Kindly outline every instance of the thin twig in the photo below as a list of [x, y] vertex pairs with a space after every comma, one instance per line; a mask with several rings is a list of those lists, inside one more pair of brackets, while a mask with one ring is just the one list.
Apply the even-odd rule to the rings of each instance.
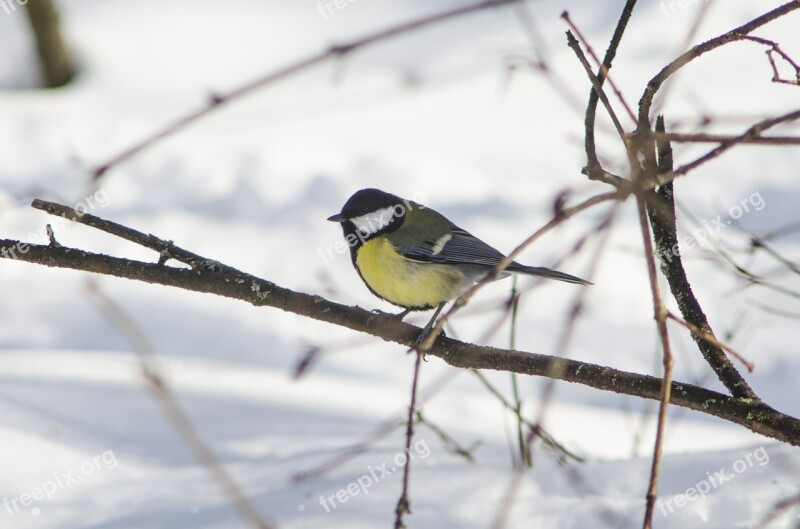
[[420, 346], [424, 351], [430, 348], [446, 322], [465, 305], [475, 294], [479, 289], [497, 279], [502, 272], [524, 250], [537, 239], [569, 218], [589, 208], [608, 201], [620, 199], [627, 195], [629, 191], [615, 191], [594, 196], [570, 208], [562, 209], [556, 212], [554, 218], [531, 235], [521, 243], [500, 262], [495, 267], [485, 278], [474, 285], [454, 302], [450, 309], [439, 318], [426, 339]]
[[609, 115], [621, 139], [625, 140], [626, 134], [610, 102], [604, 92], [599, 78], [594, 73], [580, 46], [581, 45], [569, 29], [566, 33], [569, 47], [573, 50], [584, 68], [593, 86], [594, 90], [598, 95]]
[[[496, 397], [503, 406], [514, 415], [516, 419], [520, 421], [531, 429], [535, 429], [534, 423], [527, 419], [503, 396], [479, 370], [475, 369], [471, 370], [492, 395]], [[579, 463], [585, 462], [585, 458], [569, 450], [560, 443], [542, 427], [539, 427], [539, 436], [542, 440], [545, 447], [552, 449], [573, 460]]]
[[793, 11], [800, 8], [800, 1], [792, 0], [752, 20], [717, 37], [695, 46], [681, 55], [666, 66], [648, 82], [639, 103], [638, 130], [643, 131], [650, 130], [650, 111], [654, 98], [664, 83], [668, 79], [676, 72], [694, 60], [706, 53], [734, 41], [741, 40], [752, 31]]
[[202, 440], [188, 417], [181, 408], [161, 373], [148, 340], [119, 306], [104, 294], [94, 282], [90, 281], [87, 285], [87, 290], [94, 300], [101, 306], [103, 315], [108, 318], [131, 343], [138, 356], [142, 375], [153, 392], [169, 420], [196, 458], [208, 471], [248, 524], [258, 529], [274, 529], [274, 525], [264, 520], [213, 452]]
[[207, 103], [200, 108], [175, 120], [156, 132], [148, 136], [99, 165], [92, 170], [92, 180], [97, 181], [112, 168], [134, 156], [165, 138], [183, 129], [194, 122], [231, 102], [260, 89], [305, 71], [330, 59], [339, 58], [365, 47], [394, 37], [466, 14], [514, 2], [520, 0], [484, 0], [479, 2], [449, 9], [372, 33], [364, 37], [329, 47], [325, 50], [313, 54], [258, 77], [226, 93], [214, 93], [208, 99]]
[[777, 502], [767, 514], [761, 518], [757, 524], [753, 529], [764, 529], [770, 525], [788, 510], [800, 504], [800, 494], [791, 496]]
[[800, 109], [798, 109], [780, 116], [767, 119], [755, 124], [742, 134], [731, 138], [723, 142], [718, 146], [710, 151], [694, 160], [683, 165], [671, 172], [660, 174], [657, 180], [658, 185], [662, 185], [670, 181], [679, 176], [684, 175], [701, 165], [711, 160], [716, 158], [733, 147], [750, 139], [759, 137], [763, 131], [780, 124], [800, 119]]
[[514, 11], [534, 51], [538, 51], [538, 59], [526, 63], [532, 70], [541, 72], [545, 80], [550, 83], [555, 93], [564, 100], [568, 107], [579, 115], [583, 113], [582, 106], [580, 99], [574, 91], [572, 82], [562, 78], [557, 69], [551, 68], [548, 62], [549, 53], [544, 39], [536, 24], [528, 3], [520, 2], [514, 5]]
[[661, 343], [663, 355], [663, 366], [664, 370], [657, 429], [652, 461], [650, 477], [646, 499], [646, 505], [643, 528], [648, 529], [652, 528], [652, 517], [656, 499], [663, 446], [664, 431], [666, 425], [667, 411], [670, 400], [673, 362], [666, 322], [666, 316], [667, 312], [662, 299], [656, 274], [656, 267], [647, 215], [645, 198], [641, 194], [637, 194], [637, 207], [644, 246], [645, 256], [650, 283], [653, 308]]
[[651, 135], [653, 139], [673, 142], [692, 143], [721, 143], [738, 140], [738, 143], [747, 144], [753, 144], [773, 146], [800, 145], [800, 137], [790, 136], [759, 136], [743, 138], [739, 135], [710, 134], [704, 133], [686, 133], [664, 132], [656, 132]]
[[[368, 450], [370, 446], [379, 441], [405, 423], [404, 418], [408, 416], [405, 407], [402, 412], [396, 414], [383, 421], [364, 439], [340, 451], [331, 460], [309, 469], [292, 474], [292, 481], [301, 482], [322, 476]], [[434, 397], [462, 371], [456, 370], [448, 370], [430, 384], [417, 398], [417, 408]]]
[[394, 529], [405, 529], [405, 525], [403, 521], [404, 514], [411, 514], [409, 496], [409, 485], [411, 461], [410, 459], [411, 447], [414, 430], [413, 424], [416, 410], [417, 390], [419, 375], [423, 354], [420, 350], [415, 351], [416, 356], [412, 381], [411, 394], [407, 420], [405, 453], [408, 457], [403, 470], [403, 474], [402, 491], [395, 510], [395, 516]]
[[601, 73], [601, 75], [608, 79], [609, 84], [628, 115], [635, 125], [637, 121], [636, 116], [625, 98], [609, 73], [607, 68], [599, 59], [588, 40], [582, 33], [575, 23], [571, 19], [569, 13], [565, 10], [561, 16], [574, 32], [579, 40], [583, 42], [590, 56]]
[[[772, 47], [766, 53], [769, 62], [773, 71], [773, 75], [772, 82], [794, 85], [800, 85], [800, 67], [787, 53], [782, 50], [777, 42], [763, 38], [751, 36], [746, 36], [745, 39]], [[795, 80], [788, 80], [781, 78], [776, 62], [773, 57], [773, 54], [777, 54], [795, 70]]]
[[461, 457], [470, 463], [475, 463], [475, 458], [472, 452], [482, 443], [479, 441], [474, 441], [470, 447], [464, 447], [459, 443], [441, 427], [433, 423], [423, 415], [418, 408], [415, 413], [417, 424], [426, 426], [438, 437], [446, 450], [453, 454]]
[[760, 249], [764, 250], [766, 254], [767, 254], [783, 265], [792, 272], [796, 274], [800, 274], [800, 267], [789, 259], [780, 254], [779, 252], [767, 244], [765, 240], [756, 235], [751, 233], [751, 239], [750, 243], [753, 250]]
[[[563, 367], [554, 362], [550, 366], [547, 379], [539, 400], [540, 404], [533, 426], [526, 437], [525, 444], [528, 451], [532, 453], [532, 444], [538, 435], [544, 423], [546, 414], [555, 391], [556, 382], [560, 377], [558, 370]], [[565, 358], [577, 321], [582, 309], [587, 290], [582, 288], [576, 295], [567, 313], [567, 319], [560, 334], [553, 359]], [[495, 517], [492, 529], [503, 529], [507, 524], [511, 509], [524, 477], [525, 467], [521, 466], [516, 469]], [[597, 228], [597, 232], [602, 235], [593, 253], [587, 275], [588, 279], [592, 279], [599, 265], [601, 256], [610, 238], [613, 222], [620, 209], [621, 202], [617, 202], [612, 208]]]
[[668, 312], [667, 317], [685, 327], [693, 333], [699, 336], [704, 340], [710, 342], [721, 349], [726, 351], [738, 360], [752, 373], [756, 366], [742, 355], [734, 350], [733, 348], [717, 339], [714, 335], [703, 330], [697, 326], [680, 318], [671, 312]]
[[[584, 144], [587, 157], [587, 164], [582, 171], [589, 179], [601, 181], [619, 187], [622, 183], [620, 178], [606, 171], [600, 163], [596, 152], [595, 135], [596, 110], [600, 95], [593, 86], [589, 93], [585, 121], [585, 135]], [[611, 69], [612, 63], [636, 4], [637, 0], [626, 0], [626, 1], [603, 59], [602, 65], [596, 76], [601, 87], [604, 81], [606, 73]]]
[[[522, 402], [520, 398], [517, 375], [512, 372], [511, 377], [512, 396], [514, 401], [514, 409], [516, 418], [517, 434], [517, 440], [520, 460], [518, 465], [529, 467], [533, 464], [530, 452], [524, 442], [525, 435], [523, 430], [524, 424], [521, 413], [522, 407]], [[509, 349], [513, 350], [516, 349], [516, 329], [519, 301], [519, 295], [516, 288], [518, 278], [514, 276], [512, 281], [510, 305]]]

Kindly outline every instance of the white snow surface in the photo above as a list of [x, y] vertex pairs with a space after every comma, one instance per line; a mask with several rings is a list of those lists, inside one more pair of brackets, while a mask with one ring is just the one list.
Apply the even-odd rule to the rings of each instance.
[[[397, 38], [311, 70], [238, 100], [110, 171], [96, 192], [86, 188], [88, 170], [178, 117], [199, 107], [210, 96], [338, 42], [459, 3], [343, 1], [326, 19], [315, 1], [60, 0], [65, 33], [81, 69], [75, 83], [61, 90], [33, 89], [39, 79], [23, 7], [8, 0], [0, 8], [0, 237], [42, 242], [48, 216], [27, 206], [36, 196], [76, 206], [293, 289], [372, 309], [395, 310], [369, 294], [351, 267], [349, 255], [336, 251], [340, 228], [325, 221], [357, 188], [378, 187], [426, 203], [505, 252], [549, 220], [555, 195], [570, 188], [576, 200], [607, 189], [583, 178], [583, 107], [590, 85], [565, 41], [560, 13], [566, 8], [601, 54], [623, 2], [527, 3], [547, 47], [547, 58], [561, 89], [539, 73], [518, 69], [510, 78], [505, 65], [530, 57], [531, 47], [513, 10], [505, 6]], [[408, 404], [413, 359], [401, 347], [280, 311], [174, 289], [105, 277], [92, 277], [99, 290], [123, 310], [150, 346], [166, 382], [200, 434], [260, 513], [280, 528], [390, 528], [401, 485], [404, 434], [399, 422]], [[134, 348], [87, 289], [88, 274], [0, 259], [0, 528], [231, 528], [248, 526], [168, 421], [145, 381]], [[641, 527], [654, 438], [655, 403], [559, 382], [544, 421], [553, 436], [587, 462], [561, 465], [555, 452], [536, 445], [534, 468], [524, 474], [506, 527], [541, 528]], [[474, 376], [430, 357], [420, 375], [424, 417], [474, 453], [474, 463], [454, 454], [431, 427], [418, 425], [412, 459], [409, 528], [489, 528], [512, 480], [513, 419]], [[798, 493], [799, 450], [704, 414], [673, 408], [669, 418], [655, 521], [656, 528], [752, 528], [778, 501]], [[708, 246], [685, 252], [691, 282], [717, 333], [757, 365], [747, 379], [767, 403], [788, 414], [800, 416], [798, 320], [765, 312], [762, 307], [799, 313], [797, 299], [766, 288], [747, 287]], [[567, 353], [570, 358], [659, 376], [660, 359], [635, 207], [622, 207]], [[674, 185], [681, 204], [703, 227], [747, 204], [740, 220], [710, 234], [724, 248], [745, 247], [749, 230], [762, 234], [798, 221], [800, 150], [744, 146], [722, 156]], [[773, 83], [762, 45], [737, 42], [686, 67], [655, 102], [673, 130], [698, 131], [697, 115], [734, 116], [711, 124], [714, 133], [742, 133], [754, 118], [779, 115], [797, 107], [798, 88]], [[613, 78], [633, 105], [648, 80], [686, 48], [686, 37], [704, 2], [639, 4], [614, 64]], [[522, 297], [516, 343], [521, 350], [553, 354], [577, 286], [547, 282]], [[526, 249], [519, 261], [547, 267], [558, 260], [606, 215], [602, 207], [575, 218]], [[714, 1], [692, 42], [707, 40], [780, 4], [772, 1]], [[59, 243], [151, 262], [155, 253], [85, 227], [54, 222]], [[676, 380], [724, 391], [685, 331], [671, 326]], [[465, 310], [450, 332], [465, 340], [508, 346], [508, 324], [486, 339], [498, 313]], [[598, 150], [609, 170], [625, 173], [624, 158], [610, 121], [599, 108]], [[304, 481], [292, 479], [373, 436], [388, 420], [399, 424], [344, 464]], [[756, 31], [799, 58], [797, 13]], [[756, 259], [731, 250], [738, 261], [796, 292], [800, 281], [762, 253]], [[520, 389], [529, 418], [541, 410], [543, 380], [520, 377]], [[558, 265], [579, 277], [589, 271], [595, 242]], [[474, 305], [500, 304], [509, 295], [510, 279], [483, 289]], [[301, 379], [291, 377], [297, 362], [315, 345], [324, 351]], [[776, 239], [780, 253], [798, 261], [800, 236]], [[675, 146], [676, 163], [689, 161], [710, 147]], [[780, 516], [770, 527], [797, 527], [800, 507]], [[510, 399], [508, 373], [485, 374]], [[698, 232], [685, 214], [678, 225], [683, 237]], [[775, 132], [797, 135], [797, 127], [785, 126]]]

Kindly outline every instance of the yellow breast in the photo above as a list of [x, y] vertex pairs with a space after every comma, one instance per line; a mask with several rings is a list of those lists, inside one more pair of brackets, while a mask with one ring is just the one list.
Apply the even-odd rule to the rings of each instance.
[[386, 237], [377, 237], [366, 242], [357, 253], [356, 264], [363, 279], [370, 289], [379, 296], [396, 305], [407, 308], [432, 308], [443, 302], [456, 298], [472, 285], [473, 281], [454, 266], [418, 262], [407, 259], [397, 252]]

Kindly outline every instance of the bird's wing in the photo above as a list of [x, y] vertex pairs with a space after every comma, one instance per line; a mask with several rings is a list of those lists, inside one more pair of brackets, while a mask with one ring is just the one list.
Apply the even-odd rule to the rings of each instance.
[[[393, 241], [393, 245], [400, 254], [409, 259], [420, 262], [447, 264], [474, 265], [490, 268], [494, 267], [505, 258], [503, 254], [474, 236], [460, 228], [453, 227], [452, 231], [441, 236], [435, 241], [425, 240], [423, 244], [412, 246], [404, 246]], [[542, 277], [576, 284], [591, 285], [592, 283], [574, 276], [546, 268], [525, 266], [513, 261], [506, 268], [506, 273], [521, 273], [533, 276]]]
[[420, 245], [413, 246], [395, 245], [395, 249], [406, 258], [421, 262], [438, 263], [483, 265], [484, 266], [493, 267], [505, 257], [502, 253], [482, 241], [469, 233], [459, 228], [455, 228], [451, 231], [441, 236], [436, 240], [426, 240]]

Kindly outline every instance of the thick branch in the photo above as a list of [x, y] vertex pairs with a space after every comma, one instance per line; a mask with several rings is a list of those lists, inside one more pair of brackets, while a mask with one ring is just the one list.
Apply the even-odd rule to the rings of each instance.
[[[0, 256], [52, 267], [73, 269], [168, 286], [245, 301], [255, 306], [270, 306], [296, 314], [358, 331], [409, 347], [413, 345], [419, 334], [419, 328], [390, 317], [335, 303], [321, 297], [293, 291], [208, 259], [202, 261], [217, 264], [213, 267], [180, 268], [113, 257], [60, 246], [28, 245], [15, 240], [0, 240]], [[559, 359], [546, 355], [475, 345], [439, 336], [428, 353], [456, 367], [497, 370], [537, 376], [550, 376], [555, 373], [558, 379], [617, 393], [658, 400], [661, 392], [662, 379], [568, 359]], [[670, 403], [718, 417], [743, 426], [757, 433], [800, 446], [800, 420], [777, 411], [760, 402], [735, 398], [688, 384], [672, 383]]]
[[[657, 204], [648, 204], [648, 213], [653, 230], [653, 235], [662, 271], [668, 282], [672, 293], [685, 320], [706, 333], [713, 336], [713, 332], [688, 280], [680, 254], [676, 228], [673, 188], [673, 181], [657, 188], [655, 197], [651, 202], [658, 200]], [[755, 394], [721, 348], [714, 342], [704, 339], [702, 335], [693, 332], [692, 336], [705, 359], [731, 394], [731, 396], [758, 400]], [[669, 141], [659, 141], [658, 146], [659, 173], [669, 173], [672, 169], [672, 151]], [[663, 132], [664, 126], [663, 117], [658, 117], [656, 131]]]

